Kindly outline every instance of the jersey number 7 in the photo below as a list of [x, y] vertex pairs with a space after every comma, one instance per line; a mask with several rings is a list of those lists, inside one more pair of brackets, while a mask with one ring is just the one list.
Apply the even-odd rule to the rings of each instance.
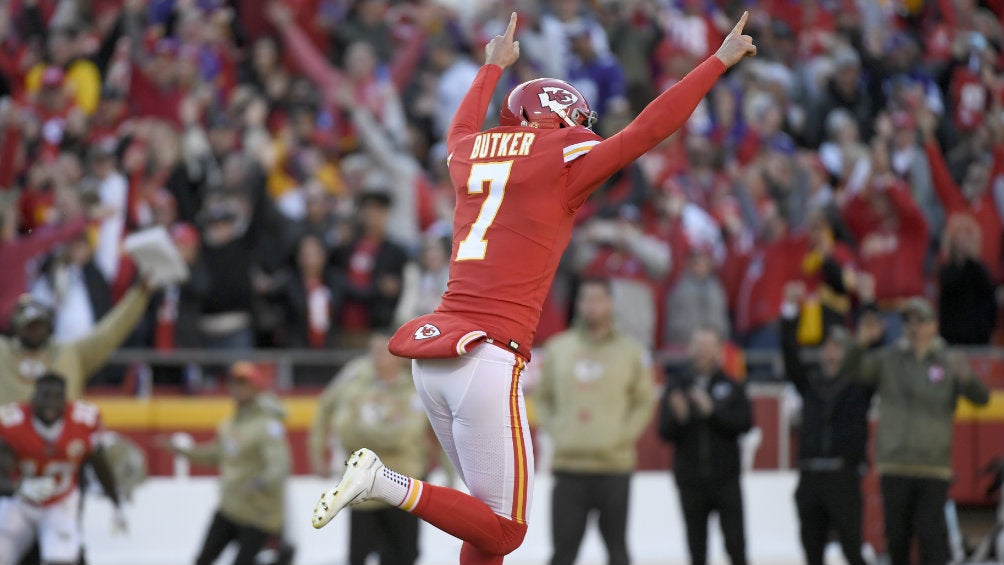
[[486, 238], [486, 232], [495, 219], [503, 200], [513, 161], [509, 160], [500, 162], [481, 162], [472, 164], [467, 185], [467, 195], [482, 194], [485, 190], [484, 186], [488, 183], [488, 194], [484, 201], [467, 237], [458, 246], [456, 260], [483, 260], [486, 254], [488, 242]]

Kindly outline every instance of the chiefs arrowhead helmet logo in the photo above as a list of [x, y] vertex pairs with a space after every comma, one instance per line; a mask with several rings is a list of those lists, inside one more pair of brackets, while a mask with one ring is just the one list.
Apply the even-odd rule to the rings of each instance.
[[540, 103], [543, 107], [548, 108], [556, 113], [570, 106], [578, 101], [578, 96], [571, 92], [562, 88], [551, 86], [545, 86], [538, 95]]
[[426, 323], [415, 331], [414, 336], [414, 340], [420, 340], [432, 338], [439, 336], [441, 333], [440, 329], [434, 325]]

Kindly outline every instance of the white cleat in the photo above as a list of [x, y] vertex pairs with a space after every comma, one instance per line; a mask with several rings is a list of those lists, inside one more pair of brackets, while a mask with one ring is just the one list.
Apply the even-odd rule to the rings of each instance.
[[340, 482], [334, 488], [324, 492], [315, 506], [312, 519], [313, 528], [320, 529], [329, 523], [337, 513], [345, 507], [362, 502], [368, 499], [377, 474], [383, 465], [378, 456], [371, 450], [363, 448], [354, 452], [346, 462], [346, 470]]

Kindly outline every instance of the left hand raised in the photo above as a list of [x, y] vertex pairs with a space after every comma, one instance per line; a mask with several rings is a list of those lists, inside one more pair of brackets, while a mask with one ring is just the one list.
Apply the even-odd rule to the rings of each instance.
[[748, 56], [755, 56], [757, 52], [757, 48], [751, 36], [743, 34], [744, 27], [749, 17], [749, 13], [747, 10], [736, 25], [725, 39], [715, 54], [725, 65], [727, 68], [733, 66]]

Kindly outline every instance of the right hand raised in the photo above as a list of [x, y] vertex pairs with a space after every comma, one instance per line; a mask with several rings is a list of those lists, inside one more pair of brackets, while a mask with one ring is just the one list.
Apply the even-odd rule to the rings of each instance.
[[934, 139], [938, 123], [938, 116], [927, 107], [926, 104], [922, 104], [917, 110], [915, 114], [916, 117], [917, 129], [925, 143]]
[[885, 329], [884, 323], [880, 315], [875, 312], [867, 312], [862, 315], [858, 324], [857, 333], [857, 340], [859, 345], [863, 347], [868, 347], [878, 342], [883, 337]]
[[752, 37], [748, 35], [743, 35], [743, 30], [749, 16], [749, 12], [745, 11], [740, 20], [724, 40], [722, 44], [715, 54], [727, 67], [732, 67], [744, 58], [748, 56], [755, 56], [758, 48], [754, 45]]
[[485, 64], [494, 64], [504, 69], [513, 64], [519, 58], [519, 42], [514, 40], [514, 36], [516, 27], [517, 15], [514, 11], [511, 16], [510, 21], [504, 35], [494, 37], [487, 45], [485, 49]]

